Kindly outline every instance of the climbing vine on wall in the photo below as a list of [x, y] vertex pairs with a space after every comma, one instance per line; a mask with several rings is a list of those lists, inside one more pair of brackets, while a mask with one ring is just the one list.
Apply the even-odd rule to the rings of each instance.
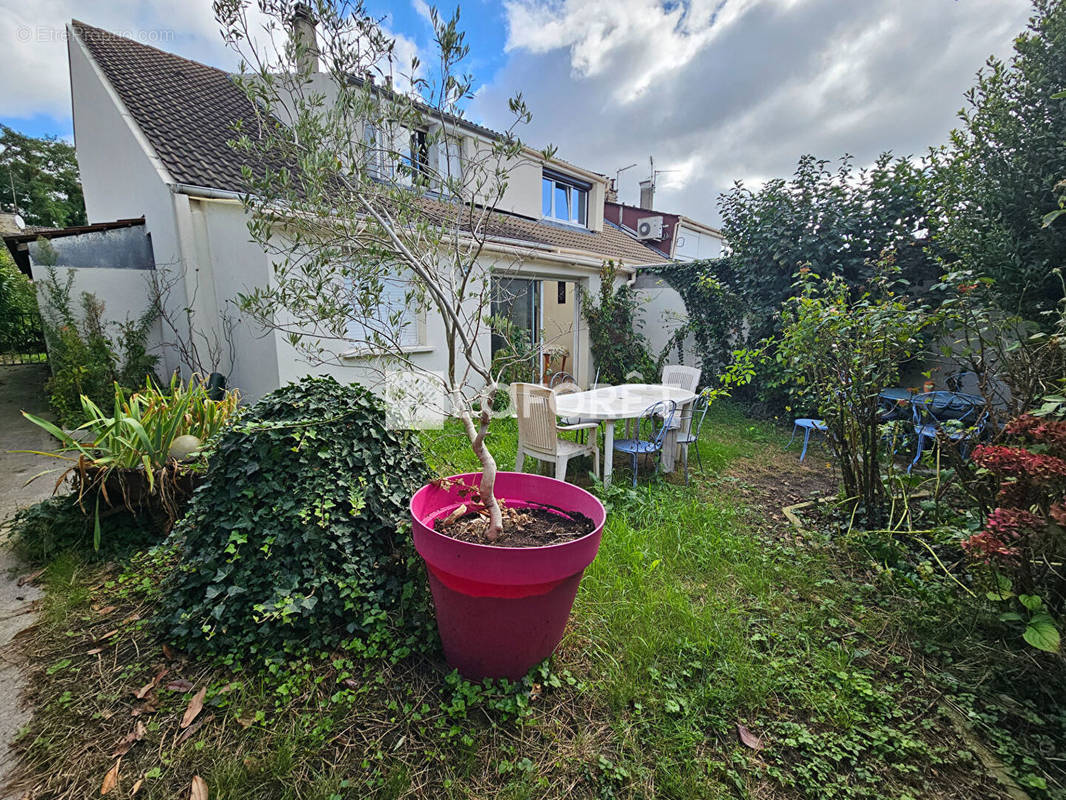
[[588, 324], [591, 352], [601, 383], [626, 383], [634, 372], [638, 372], [648, 381], [655, 373], [655, 365], [647, 351], [647, 343], [640, 330], [641, 323], [636, 313], [640, 304], [632, 287], [624, 283], [616, 286], [616, 270], [613, 262], [606, 262], [600, 270], [600, 287], [597, 295], [583, 295], [581, 305], [582, 315]]
[[733, 348], [747, 343], [741, 341], [745, 330], [743, 317], [744, 309], [735, 293], [718, 276], [718, 271], [731, 267], [729, 258], [721, 258], [664, 265], [647, 269], [649, 273], [658, 275], [682, 296], [688, 316], [687, 321], [674, 335], [668, 347], [691, 334], [695, 344], [696, 356], [704, 376], [718, 375], [731, 362]]

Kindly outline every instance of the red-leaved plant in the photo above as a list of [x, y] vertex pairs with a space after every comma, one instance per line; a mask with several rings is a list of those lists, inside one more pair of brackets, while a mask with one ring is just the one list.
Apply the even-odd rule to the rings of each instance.
[[1066, 596], [1066, 421], [1045, 419], [1026, 414], [1011, 421], [1006, 428], [1009, 444], [977, 446], [973, 453], [973, 461], [993, 475], [998, 484], [995, 507], [987, 517], [983, 529], [961, 543], [970, 558], [993, 568], [997, 579], [997, 589], [988, 595], [994, 601], [1012, 601], [1015, 597], [1028, 614], [1028, 618], [1016, 609], [1000, 615], [1004, 621], [1027, 622], [1023, 637], [1030, 645], [1049, 652], [1059, 652], [1060, 638], [1055, 618], [1062, 614]]

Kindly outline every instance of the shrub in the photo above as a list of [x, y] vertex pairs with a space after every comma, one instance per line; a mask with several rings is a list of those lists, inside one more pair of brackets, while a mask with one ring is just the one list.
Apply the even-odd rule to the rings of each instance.
[[409, 535], [398, 529], [406, 518], [409, 498], [429, 476], [421, 452], [409, 434], [386, 429], [382, 403], [360, 386], [342, 386], [331, 378], [306, 378], [267, 395], [218, 440], [211, 456], [205, 482], [196, 492], [188, 513], [171, 535], [179, 550], [180, 564], [166, 589], [171, 609], [167, 624], [172, 635], [189, 650], [219, 654], [280, 652], [291, 646], [331, 646], [350, 636], [374, 653], [388, 648], [389, 631], [409, 611], [424, 582], [409, 573], [417, 562]]
[[14, 331], [18, 331], [23, 324], [23, 317], [37, 315], [37, 305], [35, 291], [30, 280], [20, 272], [5, 248], [0, 248], [0, 340], [9, 339]]
[[655, 365], [648, 353], [636, 314], [639, 304], [633, 288], [625, 283], [615, 288], [616, 269], [609, 261], [601, 269], [598, 303], [587, 294], [582, 297], [581, 310], [588, 325], [592, 357], [600, 374], [600, 381], [607, 383], [625, 383], [629, 374], [636, 371], [642, 374], [646, 380], [653, 379]]
[[73, 463], [64, 474], [70, 476], [78, 504], [85, 511], [92, 509], [95, 521], [94, 546], [100, 547], [100, 509], [123, 509], [135, 515], [146, 511], [153, 527], [168, 531], [189, 498], [195, 485], [194, 473], [202, 470], [203, 458], [183, 458], [180, 462], [170, 455], [176, 438], [190, 435], [203, 444], [218, 433], [237, 409], [239, 397], [234, 391], [217, 401], [209, 399], [206, 387], [196, 378], [185, 388], [175, 374], [167, 391], [163, 392], [148, 380], [141, 390], [128, 396], [120, 386], [113, 384], [113, 405], [110, 415], [104, 412], [86, 396], [81, 396], [82, 414], [87, 420], [72, 436], [48, 422], [23, 411], [23, 416], [57, 438], [63, 445], [59, 451], [46, 454]]
[[1039, 418], [1023, 414], [1006, 426], [1010, 442], [1005, 445], [978, 445], [973, 454], [973, 461], [993, 476], [998, 486], [997, 505], [987, 517], [982, 530], [963, 541], [963, 548], [974, 561], [991, 567], [997, 573], [996, 590], [990, 594], [997, 601], [1011, 602], [1016, 596], [1021, 608], [1006, 612], [1001, 618], [1006, 621], [1026, 622], [1023, 637], [1032, 646], [1049, 651], [1059, 651], [1060, 639], [1055, 617], [1062, 613], [1066, 604], [1066, 578], [1061, 569], [1066, 553], [1066, 421]]
[[798, 295], [785, 303], [778, 359], [791, 385], [793, 399], [803, 407], [815, 410], [828, 427], [828, 440], [840, 467], [846, 496], [859, 503], [864, 510], [863, 521], [871, 529], [882, 525], [886, 494], [880, 469], [881, 445], [879, 391], [895, 383], [901, 363], [918, 353], [922, 346], [920, 334], [933, 320], [923, 307], [894, 292], [891, 278], [897, 272], [886, 262], [881, 273], [857, 296], [840, 275], [823, 279], [805, 267], [798, 273]]

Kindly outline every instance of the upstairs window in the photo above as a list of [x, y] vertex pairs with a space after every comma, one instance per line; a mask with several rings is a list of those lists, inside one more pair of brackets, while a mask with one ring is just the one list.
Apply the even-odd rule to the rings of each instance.
[[587, 212], [589, 185], [573, 178], [545, 170], [542, 179], [542, 217], [587, 227]]

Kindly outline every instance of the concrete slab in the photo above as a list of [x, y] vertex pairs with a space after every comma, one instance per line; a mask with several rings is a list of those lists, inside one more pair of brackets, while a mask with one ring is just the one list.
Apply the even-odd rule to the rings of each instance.
[[[19, 508], [32, 504], [50, 495], [55, 479], [40, 478], [26, 485], [31, 476], [57, 465], [54, 459], [12, 451], [53, 449], [56, 443], [49, 435], [23, 418], [20, 413], [22, 409], [38, 416], [49, 416], [43, 385], [49, 374], [47, 365], [0, 366], [0, 520], [6, 519]], [[29, 720], [30, 710], [22, 706], [20, 699], [23, 687], [23, 677], [17, 656], [10, 644], [15, 636], [35, 621], [35, 603], [42, 594], [33, 584], [18, 586], [18, 578], [27, 571], [13, 556], [5, 541], [0, 541], [0, 788], [4, 784], [13, 765], [8, 746], [21, 727]]]

